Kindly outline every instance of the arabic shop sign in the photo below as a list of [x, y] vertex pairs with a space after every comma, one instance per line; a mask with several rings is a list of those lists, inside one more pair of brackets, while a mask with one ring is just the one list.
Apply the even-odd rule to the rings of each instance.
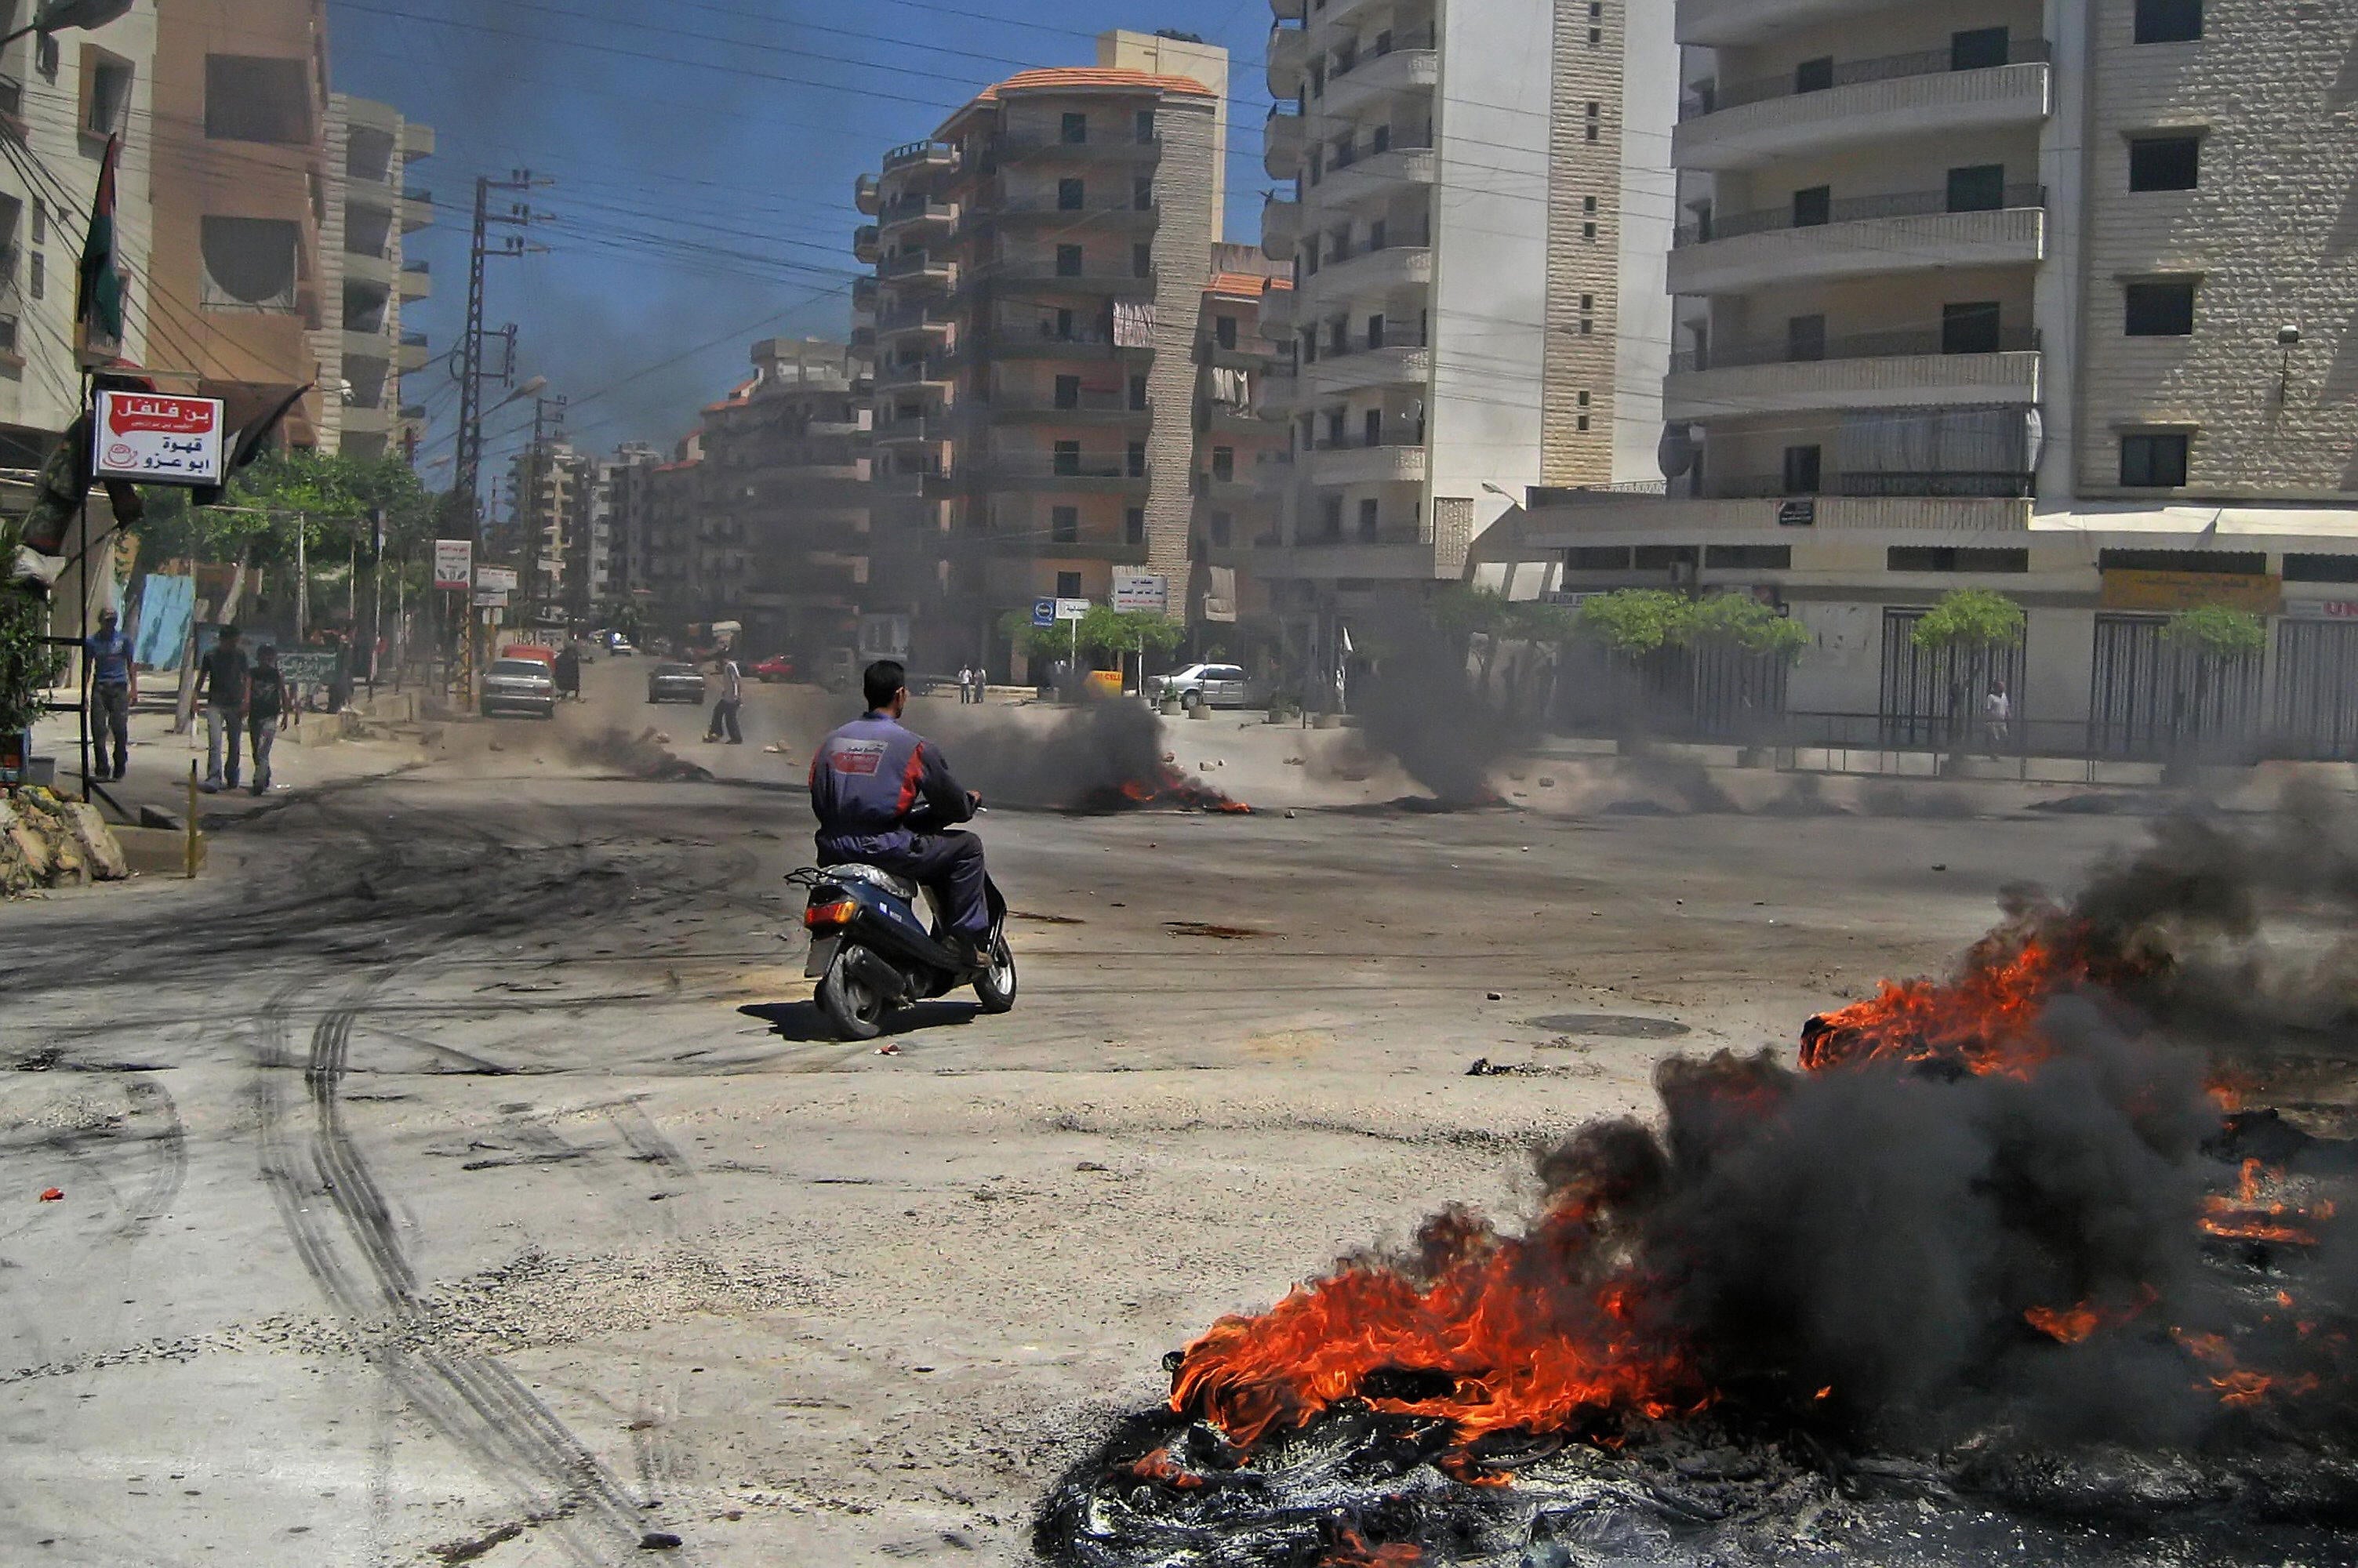
[[103, 391], [96, 395], [96, 427], [92, 453], [94, 476], [153, 483], [192, 485], [216, 485], [222, 481], [223, 403], [217, 399]]

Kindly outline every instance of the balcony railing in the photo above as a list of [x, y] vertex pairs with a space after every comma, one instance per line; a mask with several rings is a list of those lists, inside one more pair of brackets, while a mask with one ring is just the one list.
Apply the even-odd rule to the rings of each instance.
[[1387, 57], [1397, 50], [1430, 50], [1437, 48], [1437, 25], [1429, 23], [1422, 28], [1397, 34], [1379, 34], [1365, 50], [1335, 60], [1326, 78], [1330, 83], [1347, 78], [1355, 70]]
[[1142, 418], [1152, 410], [1133, 405], [1126, 392], [1085, 390], [1063, 399], [1052, 393], [1022, 392], [996, 394], [988, 400], [988, 407], [998, 413], [1052, 416], [1062, 413], [1099, 415], [1111, 414], [1133, 414]]
[[430, 262], [423, 259], [406, 262], [402, 269], [405, 274], [416, 276], [430, 276], [431, 268]]
[[2023, 208], [2044, 208], [2047, 199], [2046, 187], [2036, 184], [2006, 185], [1998, 202], [1955, 204], [1949, 189], [1885, 194], [1833, 200], [1827, 203], [1823, 219], [1805, 215], [1793, 205], [1711, 219], [1678, 228], [1673, 243], [1680, 248], [1758, 233], [1867, 221]]
[[1939, 328], [1900, 330], [1832, 337], [1813, 344], [1783, 339], [1713, 345], [1704, 351], [1683, 351], [1671, 355], [1671, 373], [1682, 373], [1783, 363], [1805, 363], [1932, 355], [2035, 351], [2041, 347], [2037, 328], [2014, 326], [1991, 333], [1946, 331]]
[[428, 345], [428, 334], [424, 330], [403, 331], [400, 337], [401, 346], [423, 348]]
[[969, 478], [1009, 481], [1065, 480], [1120, 481], [1145, 483], [1149, 476], [1143, 464], [1133, 466], [1124, 455], [1084, 454], [1077, 459], [1061, 458], [1052, 454], [990, 455], [967, 470]]
[[1313, 444], [1312, 450], [1318, 452], [1371, 449], [1388, 448], [1422, 448], [1425, 443], [1425, 432], [1421, 422], [1396, 429], [1380, 432], [1371, 440], [1364, 431], [1350, 433], [1343, 437], [1320, 438]]
[[984, 277], [993, 276], [1001, 281], [1031, 283], [1060, 284], [1075, 287], [1131, 288], [1151, 292], [1157, 287], [1153, 269], [1141, 276], [1134, 268], [1112, 269], [1088, 266], [1077, 272], [1062, 271], [1053, 260], [1011, 260], [994, 264]]
[[889, 172], [909, 165], [931, 162], [954, 163], [957, 156], [957, 148], [952, 145], [927, 140], [910, 143], [892, 148], [885, 154], [882, 163], [883, 171]]
[[1314, 276], [1322, 268], [1336, 266], [1351, 261], [1387, 251], [1428, 249], [1431, 236], [1427, 231], [1415, 233], [1388, 234], [1381, 240], [1367, 239], [1346, 249], [1325, 252], [1316, 265], [1305, 268], [1305, 276]]
[[879, 276], [887, 279], [901, 278], [929, 271], [947, 271], [955, 265], [947, 259], [919, 251], [900, 253], [883, 259], [879, 266]]
[[1965, 49], [1951, 48], [1837, 63], [1813, 70], [1802, 68], [1776, 76], [1725, 84], [1703, 82], [1682, 100], [1681, 121], [1755, 103], [1862, 83], [2050, 60], [2052, 46], [2043, 38], [2009, 39], [2002, 55], [1995, 49], [1985, 55]]
[[403, 194], [405, 200], [430, 206], [434, 200], [431, 189], [410, 187], [404, 189]]
[[2017, 499], [2032, 495], [2034, 474], [2004, 470], [1945, 470], [1914, 471], [1887, 470], [1823, 476], [1815, 487], [1800, 491], [1790, 487], [1781, 474], [1736, 476], [1725, 479], [1706, 476], [1703, 489], [1708, 498], [1739, 500], [1820, 496], [1855, 498], [1912, 497]]
[[1332, 150], [1333, 156], [1325, 171], [1325, 176], [1332, 176], [1358, 163], [1391, 153], [1432, 151], [1436, 144], [1428, 130], [1422, 130], [1412, 133], [1405, 133], [1379, 146], [1373, 144], [1361, 147], [1355, 143], [1351, 146]]

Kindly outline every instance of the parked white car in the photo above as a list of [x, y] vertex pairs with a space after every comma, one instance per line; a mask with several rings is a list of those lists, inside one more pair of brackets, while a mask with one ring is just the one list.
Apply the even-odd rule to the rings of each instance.
[[1175, 697], [1184, 710], [1191, 711], [1200, 705], [1215, 708], [1235, 708], [1249, 706], [1246, 672], [1239, 666], [1222, 664], [1196, 664], [1165, 676], [1152, 677], [1148, 684], [1148, 696], [1158, 702], [1165, 696]]

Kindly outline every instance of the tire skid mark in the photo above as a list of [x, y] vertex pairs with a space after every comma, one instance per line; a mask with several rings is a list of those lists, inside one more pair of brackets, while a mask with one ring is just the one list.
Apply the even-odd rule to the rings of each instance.
[[145, 1236], [154, 1223], [169, 1213], [185, 1184], [189, 1164], [185, 1123], [169, 1091], [149, 1076], [127, 1077], [124, 1087], [133, 1117], [161, 1119], [163, 1130], [144, 1135], [151, 1150], [155, 1168], [145, 1189], [129, 1204], [124, 1217], [114, 1228], [114, 1237], [134, 1241]]
[[[314, 1119], [308, 1161], [325, 1191], [308, 1193], [284, 1114], [283, 1087], [288, 1065], [281, 997], [273, 1000], [256, 1084], [264, 1173], [299, 1258], [333, 1305], [355, 1322], [389, 1317], [397, 1327], [424, 1327], [425, 1309], [386, 1201], [345, 1128], [337, 1092], [348, 1060], [352, 1022], [374, 986], [362, 982], [315, 1024], [304, 1075]], [[507, 1368], [490, 1357], [455, 1354], [422, 1343], [366, 1351], [367, 1358], [419, 1413], [513, 1494], [515, 1502], [580, 1568], [597, 1568], [637, 1549], [641, 1532], [639, 1509], [573, 1433]], [[341, 1222], [344, 1244], [359, 1254], [367, 1277], [346, 1266], [341, 1248], [313, 1203], [323, 1197]]]

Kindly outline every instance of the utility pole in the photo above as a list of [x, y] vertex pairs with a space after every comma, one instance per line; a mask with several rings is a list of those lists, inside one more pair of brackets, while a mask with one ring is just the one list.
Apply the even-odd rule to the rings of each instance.
[[[525, 626], [537, 633], [540, 597], [544, 530], [542, 494], [547, 439], [561, 431], [568, 398], [535, 395], [533, 441], [527, 454], [527, 488], [517, 507], [523, 521], [521, 590], [523, 597], [521, 613]], [[563, 545], [563, 518], [555, 506], [553, 495], [548, 514], [558, 526], [560, 552]]]
[[[503, 214], [490, 211], [492, 191], [525, 192], [554, 183], [520, 169], [504, 181], [478, 176], [471, 229], [466, 320], [460, 343], [451, 355], [450, 373], [460, 385], [460, 398], [453, 491], [460, 523], [471, 537], [480, 537], [482, 514], [479, 494], [482, 453], [483, 387], [493, 381], [504, 389], [513, 382], [517, 329], [513, 323], [493, 331], [484, 325], [487, 260], [494, 256], [515, 257], [545, 251], [546, 247], [529, 244], [521, 233], [503, 234], [495, 246], [490, 237], [493, 225], [524, 229], [536, 220], [528, 203], [514, 201]], [[486, 369], [487, 339], [502, 340], [502, 353], [497, 370]]]

